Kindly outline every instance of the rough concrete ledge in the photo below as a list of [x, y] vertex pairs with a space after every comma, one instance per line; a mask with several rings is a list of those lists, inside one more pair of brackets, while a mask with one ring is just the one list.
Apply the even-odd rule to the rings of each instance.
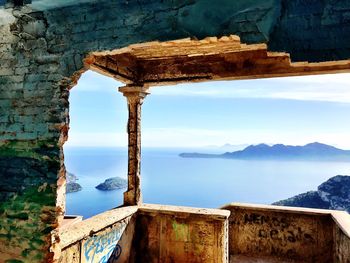
[[331, 214], [333, 219], [337, 225], [343, 232], [349, 239], [350, 237], [350, 214], [346, 213], [348, 212], [341, 211], [337, 211], [331, 210]]
[[70, 225], [59, 228], [60, 243], [59, 244], [62, 249], [83, 239], [89, 236], [94, 233], [101, 231], [101, 230], [135, 214], [138, 210], [137, 206], [129, 206], [115, 209], [105, 212], [83, 221]]
[[173, 215], [174, 214], [179, 214], [194, 215], [199, 217], [203, 216], [204, 217], [213, 219], [218, 220], [227, 220], [230, 215], [230, 211], [221, 209], [215, 209], [195, 208], [191, 207], [175, 206], [162, 205], [152, 204], [144, 204], [138, 208], [140, 213], [144, 213], [167, 214]]
[[224, 205], [220, 209], [227, 209], [230, 207], [235, 207], [245, 209], [249, 209], [257, 211], [265, 211], [282, 212], [280, 213], [286, 212], [290, 213], [320, 216], [331, 216], [334, 221], [348, 238], [350, 238], [350, 216], [346, 211], [342, 211], [323, 209], [305, 208], [299, 207], [277, 206], [271, 205], [253, 204], [243, 203], [232, 203]]
[[225, 209], [229, 207], [235, 207], [245, 209], [253, 209], [259, 211], [265, 211], [282, 212], [295, 213], [299, 214], [300, 213], [304, 214], [317, 215], [330, 215], [333, 211], [336, 212], [342, 212], [340, 211], [331, 210], [325, 209], [319, 209], [309, 208], [297, 207], [281, 206], [269, 205], [257, 204], [241, 203], [237, 203], [233, 202], [235, 203], [230, 203], [225, 205], [221, 207], [221, 209]]
[[62, 228], [64, 228], [77, 223], [81, 222], [83, 220], [83, 216], [75, 215], [65, 215], [63, 220], [60, 226]]

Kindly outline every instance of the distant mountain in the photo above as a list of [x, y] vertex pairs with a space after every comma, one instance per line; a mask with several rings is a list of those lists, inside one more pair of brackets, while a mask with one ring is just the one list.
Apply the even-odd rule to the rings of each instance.
[[338, 175], [331, 178], [327, 181], [323, 183], [318, 187], [317, 191], [312, 191], [305, 193], [283, 200], [273, 203], [273, 205], [288, 206], [302, 207], [315, 208], [330, 209], [339, 210], [344, 210], [350, 213], [350, 176]]
[[300, 146], [292, 146], [288, 145], [278, 144], [272, 146], [266, 145], [268, 144], [251, 145], [242, 150], [233, 152], [227, 152], [223, 154], [216, 154], [194, 153], [182, 153], [178, 156], [185, 158], [218, 158], [241, 159], [262, 159], [285, 160], [328, 160], [330, 161], [335, 160], [339, 160], [350, 161], [350, 150], [344, 150], [328, 145], [316, 142]]

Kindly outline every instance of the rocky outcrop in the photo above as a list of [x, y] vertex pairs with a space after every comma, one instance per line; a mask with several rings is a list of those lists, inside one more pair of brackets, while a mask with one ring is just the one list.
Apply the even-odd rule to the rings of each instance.
[[98, 189], [104, 191], [109, 191], [118, 189], [122, 189], [127, 187], [127, 180], [124, 179], [119, 177], [112, 177], [114, 178], [109, 178], [107, 179], [102, 183], [95, 187]]
[[67, 181], [66, 188], [66, 193], [69, 193], [81, 191], [82, 189], [81, 185], [75, 182], [79, 179], [73, 174], [68, 172], [67, 171], [66, 178], [66, 183]]
[[274, 205], [289, 206], [303, 207], [316, 208], [329, 209], [340, 210], [344, 210], [350, 213], [350, 176], [338, 175], [331, 178], [327, 181], [323, 183], [319, 186], [317, 191], [312, 191], [305, 193], [283, 200], [273, 203]]
[[329, 203], [331, 208], [333, 209], [346, 210], [350, 213], [350, 176], [343, 176], [339, 175], [330, 179], [326, 182], [322, 184], [318, 187], [318, 193], [322, 200]]
[[77, 183], [69, 183], [68, 185], [67, 183], [66, 189], [66, 193], [70, 193], [77, 192], [81, 191], [82, 189], [81, 185]]

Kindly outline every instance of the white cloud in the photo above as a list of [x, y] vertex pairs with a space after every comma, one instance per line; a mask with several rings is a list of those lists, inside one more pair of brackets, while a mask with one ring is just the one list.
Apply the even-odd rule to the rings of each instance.
[[124, 84], [112, 78], [103, 75], [90, 70], [81, 75], [77, 85], [71, 90], [74, 92], [97, 92], [95, 91], [102, 92], [118, 92], [118, 87], [120, 87], [124, 85]]
[[[337, 102], [350, 103], [350, 74], [279, 78], [256, 80], [209, 82], [193, 84], [187, 84], [165, 87], [153, 87], [151, 93], [155, 96], [198, 96], [218, 98], [259, 98], [282, 99]], [[325, 132], [313, 133], [306, 133], [305, 128], [297, 131], [258, 130], [226, 130], [204, 129], [194, 129], [183, 127], [168, 127], [164, 128], [142, 129], [142, 145], [146, 147], [199, 147], [207, 145], [222, 145], [226, 143], [235, 144], [250, 144], [267, 143], [271, 144], [280, 143], [296, 145], [301, 145], [316, 141], [344, 148], [350, 149], [350, 134], [341, 131], [334, 133]], [[114, 146], [127, 146], [127, 132], [85, 133], [80, 133], [70, 130], [69, 139], [65, 146], [99, 146], [103, 147]], [[103, 76], [89, 70], [82, 77], [76, 90], [80, 92], [102, 91], [111, 92], [117, 92], [117, 87], [123, 85], [112, 79]]]
[[222, 81], [187, 84], [181, 84], [173, 86], [157, 87], [152, 87], [151, 94], [158, 96], [204, 96], [218, 98], [261, 98], [282, 99], [337, 102], [350, 103], [350, 74], [341, 74], [295, 77], [289, 77], [268, 79], [252, 80], [228, 81]]
[[[285, 99], [309, 101], [326, 101], [333, 102], [350, 103], [350, 73], [345, 73], [341, 74], [336, 74], [318, 75], [295, 77], [287, 77], [266, 79], [250, 80], [224, 81], [217, 81], [198, 83], [178, 84], [178, 85], [154, 87], [151, 88], [151, 95], [156, 96], [186, 96], [197, 97], [228, 98], [248, 98]], [[118, 87], [125, 85], [113, 79], [92, 71], [87, 71], [80, 79], [77, 86], [73, 88], [73, 92], [118, 92]]]
[[127, 133], [117, 133], [119, 132], [113, 133], [109, 132], [103, 133], [91, 133], [71, 132], [70, 130], [68, 140], [65, 144], [66, 147], [75, 147], [79, 146], [90, 147], [123, 147], [127, 145]]
[[[142, 134], [142, 147], [202, 147], [208, 145], [222, 145], [229, 143], [234, 145], [245, 144], [257, 144], [261, 143], [274, 144], [280, 143], [294, 145], [303, 145], [316, 141], [339, 147], [345, 149], [350, 149], [350, 134], [345, 132], [322, 133], [324, 132], [306, 134], [305, 131], [287, 131], [283, 132], [265, 129], [258, 132], [254, 129], [230, 130], [213, 130], [205, 129], [179, 128], [168, 128], [163, 128], [143, 129]], [[110, 133], [81, 133], [69, 132], [69, 139], [64, 146], [71, 147], [77, 146], [100, 147], [127, 147], [127, 133], [122, 132]]]
[[303, 131], [287, 131], [283, 132], [279, 131], [266, 129], [257, 131], [253, 129], [229, 130], [190, 129], [186, 128], [159, 128], [157, 129], [147, 129], [142, 132], [142, 142], [143, 146], [154, 147], [201, 147], [207, 145], [222, 145], [229, 143], [234, 145], [245, 144], [257, 144], [262, 143], [275, 144], [279, 143], [295, 145], [302, 145], [316, 141], [344, 148], [350, 149], [350, 134], [345, 132], [337, 132], [331, 133], [321, 132], [316, 134], [311, 132], [307, 134]]

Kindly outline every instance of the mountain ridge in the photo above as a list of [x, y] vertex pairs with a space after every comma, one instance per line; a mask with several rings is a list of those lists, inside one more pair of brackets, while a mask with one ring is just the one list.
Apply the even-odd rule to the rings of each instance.
[[324, 144], [317, 142], [312, 142], [314, 143], [309, 143], [303, 146], [296, 146], [280, 144], [276, 144], [271, 146], [263, 143], [255, 145], [250, 145], [242, 150], [220, 154], [194, 153], [183, 153], [179, 154], [180, 157], [187, 158], [217, 158], [240, 159], [290, 159], [333, 160], [350, 160], [350, 150], [343, 150], [330, 145]]

